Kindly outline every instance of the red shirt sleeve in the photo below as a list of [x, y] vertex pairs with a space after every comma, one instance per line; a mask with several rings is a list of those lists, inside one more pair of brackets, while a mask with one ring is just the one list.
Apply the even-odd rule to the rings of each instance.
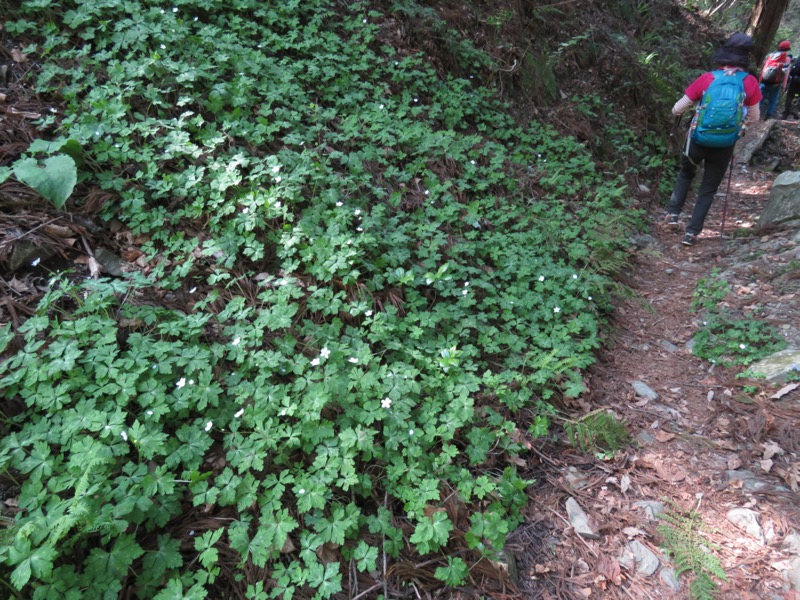
[[762, 96], [758, 80], [753, 76], [748, 74], [744, 81], [745, 93], [746, 94], [744, 104], [746, 106], [753, 106], [757, 104], [762, 100]]
[[713, 80], [715, 76], [710, 72], [706, 72], [699, 77], [688, 86], [685, 91], [685, 95], [689, 97], [692, 101], [696, 102], [700, 101], [705, 91]]
[[[711, 72], [706, 72], [690, 84], [685, 91], [685, 95], [695, 102], [700, 101], [707, 88], [708, 88], [714, 77]], [[744, 106], [753, 106], [757, 104], [761, 101], [762, 97], [758, 80], [753, 76], [749, 74], [744, 79], [745, 96]]]

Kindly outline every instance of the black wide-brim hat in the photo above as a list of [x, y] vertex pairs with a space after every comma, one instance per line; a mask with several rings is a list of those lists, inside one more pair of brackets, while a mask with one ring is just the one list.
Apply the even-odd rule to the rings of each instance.
[[750, 53], [753, 47], [753, 40], [749, 35], [738, 32], [732, 35], [718, 48], [713, 53], [711, 59], [714, 64], [736, 66], [745, 68], [749, 67]]

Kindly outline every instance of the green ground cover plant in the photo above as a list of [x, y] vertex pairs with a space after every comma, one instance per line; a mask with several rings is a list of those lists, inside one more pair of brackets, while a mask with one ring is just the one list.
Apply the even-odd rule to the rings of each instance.
[[709, 276], [699, 279], [690, 306], [692, 310], [704, 313], [701, 326], [694, 338], [693, 354], [725, 367], [731, 367], [735, 365], [748, 365], [786, 347], [787, 342], [776, 328], [752, 315], [740, 316], [723, 304], [731, 289], [729, 283], [723, 279], [717, 269], [713, 269]]
[[[520, 521], [529, 482], [513, 460], [526, 452], [518, 431], [545, 434], [554, 398], [583, 392], [581, 371], [593, 362], [611, 297], [613, 269], [624, 263], [625, 235], [638, 220], [621, 178], [598, 172], [584, 146], [541, 123], [516, 124], [490, 90], [474, 80], [442, 77], [419, 55], [401, 53], [381, 37], [384, 14], [360, 3], [186, 0], [178, 3], [32, 0], [24, 3], [4, 25], [10, 34], [39, 40], [25, 50], [42, 64], [31, 84], [60, 108], [39, 122], [42, 133], [83, 149], [76, 185], [98, 187], [115, 197], [103, 210], [143, 241], [147, 268], [122, 278], [85, 281], [56, 275], [36, 311], [19, 329], [0, 327], [0, 388], [5, 399], [24, 401], [25, 411], [1, 423], [0, 469], [20, 486], [19, 511], [0, 544], [0, 580], [11, 595], [41, 599], [117, 597], [120, 593], [155, 599], [211, 597], [234, 586], [246, 598], [332, 597], [351, 593], [357, 581], [404, 554], [423, 555], [435, 562], [442, 587], [466, 583], [470, 563], [503, 550], [506, 536]], [[180, 307], [151, 301], [167, 294], [187, 300]], [[84, 202], [75, 192], [65, 202], [65, 211]]]

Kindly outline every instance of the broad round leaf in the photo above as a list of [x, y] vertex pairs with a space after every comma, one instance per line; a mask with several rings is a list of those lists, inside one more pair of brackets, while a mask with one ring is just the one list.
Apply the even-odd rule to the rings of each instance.
[[62, 154], [58, 154], [47, 158], [40, 162], [32, 158], [23, 159], [13, 164], [14, 174], [18, 180], [34, 189], [42, 196], [48, 200], [57, 208], [62, 208], [72, 192], [77, 181], [77, 168], [74, 160], [69, 156]]

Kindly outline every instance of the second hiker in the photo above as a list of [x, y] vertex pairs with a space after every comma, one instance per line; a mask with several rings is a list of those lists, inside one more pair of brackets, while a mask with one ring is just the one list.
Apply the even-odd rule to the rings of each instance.
[[761, 109], [761, 115], [763, 119], [770, 119], [774, 115], [780, 94], [786, 89], [791, 61], [791, 57], [787, 52], [792, 49], [789, 40], [783, 40], [777, 44], [777, 50], [767, 55], [759, 79], [762, 96]]

